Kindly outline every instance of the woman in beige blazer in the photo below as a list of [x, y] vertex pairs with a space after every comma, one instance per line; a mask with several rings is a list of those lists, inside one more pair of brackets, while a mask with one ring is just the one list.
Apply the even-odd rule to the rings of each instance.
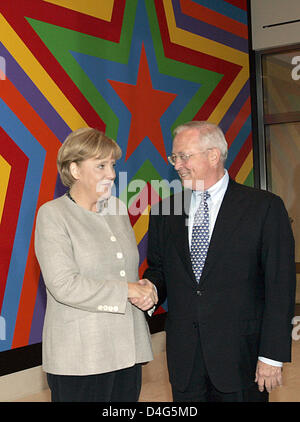
[[[135, 238], [125, 206], [121, 201], [111, 195], [111, 189], [115, 176], [114, 164], [121, 155], [120, 147], [100, 131], [90, 128], [84, 128], [71, 133], [66, 139], [59, 151], [57, 161], [58, 169], [62, 182], [70, 188], [66, 194], [43, 205], [38, 212], [35, 236], [35, 249], [47, 291], [47, 305], [43, 331], [43, 368], [46, 373], [53, 401], [96, 401], [100, 402], [119, 401], [138, 401], [141, 385], [141, 364], [153, 359], [150, 334], [143, 311], [157, 303], [157, 296], [152, 284], [138, 278], [138, 266], [139, 258]], [[139, 303], [140, 309], [132, 304], [131, 300]]]

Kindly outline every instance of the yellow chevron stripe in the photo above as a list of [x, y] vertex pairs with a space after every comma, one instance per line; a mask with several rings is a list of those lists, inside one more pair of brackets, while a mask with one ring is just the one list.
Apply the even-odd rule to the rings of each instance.
[[96, 17], [96, 18], [108, 21], [111, 21], [112, 12], [113, 10], [114, 0], [71, 0], [44, 0], [44, 1], [66, 8], [88, 15]]
[[243, 67], [248, 67], [248, 54], [233, 48], [201, 36], [197, 35], [176, 27], [176, 22], [173, 10], [172, 0], [163, 0], [164, 7], [171, 41], [175, 43], [212, 56], [224, 60], [234, 63]]
[[0, 223], [1, 223], [4, 207], [7, 190], [10, 176], [11, 168], [10, 164], [0, 155], [0, 178], [1, 182], [0, 189]]
[[149, 220], [150, 206], [149, 204], [136, 222], [133, 228], [135, 235], [137, 244], [139, 244], [145, 235], [148, 229]]
[[61, 91], [23, 42], [5, 19], [1, 13], [0, 15], [0, 28], [1, 26], [0, 40], [15, 59], [24, 71], [58, 113], [72, 130], [87, 126], [87, 124]]
[[217, 105], [207, 120], [212, 123], [219, 124], [222, 119], [245, 84], [248, 80], [249, 76], [248, 68], [242, 68], [241, 70], [226, 92]]
[[253, 166], [253, 153], [251, 150], [247, 157], [236, 176], [235, 180], [239, 183], [243, 184], [249, 175], [252, 170]]

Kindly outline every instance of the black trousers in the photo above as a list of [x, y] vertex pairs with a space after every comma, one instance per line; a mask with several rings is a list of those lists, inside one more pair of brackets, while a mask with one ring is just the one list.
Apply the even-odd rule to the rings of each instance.
[[224, 393], [217, 390], [212, 383], [208, 375], [203, 356], [200, 338], [199, 339], [197, 349], [195, 355], [194, 363], [191, 378], [188, 386], [185, 391], [178, 391], [172, 384], [173, 401], [176, 402], [268, 402], [268, 395], [267, 391], [259, 392], [257, 383], [254, 382], [248, 389], [229, 393]]
[[134, 365], [136, 366], [102, 374], [82, 376], [75, 376], [47, 374], [47, 379], [49, 387], [51, 391], [51, 398], [52, 402], [137, 402], [139, 397], [141, 388], [142, 373], [141, 364]]

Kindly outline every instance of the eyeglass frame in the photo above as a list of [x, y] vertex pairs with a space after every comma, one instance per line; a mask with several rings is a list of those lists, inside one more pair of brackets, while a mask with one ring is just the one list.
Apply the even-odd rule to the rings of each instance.
[[[195, 153], [189, 154], [183, 154], [185, 153], [179, 154], [173, 154], [167, 157], [171, 165], [175, 166], [177, 158], [178, 158], [185, 163], [186, 162], [190, 159], [190, 157], [199, 153], [203, 153], [209, 150], [214, 149], [212, 148], [208, 148], [202, 151], [199, 151]], [[173, 160], [173, 156], [177, 157], [176, 158], [175, 163]], [[183, 158], [184, 157], [186, 158]]]

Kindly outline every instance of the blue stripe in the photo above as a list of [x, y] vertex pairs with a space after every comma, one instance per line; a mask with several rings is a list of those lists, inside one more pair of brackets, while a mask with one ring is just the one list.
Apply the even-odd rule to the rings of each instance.
[[34, 220], [46, 153], [44, 149], [1, 99], [0, 100], [0, 124], [11, 138], [27, 156], [29, 160], [23, 194], [16, 231], [11, 259], [2, 308], [2, 317], [4, 317], [6, 322], [6, 340], [0, 341], [0, 351], [9, 350], [12, 344], [21, 293], [29, 248], [31, 239]]
[[194, 18], [187, 15], [182, 14], [179, 2], [179, 0], [173, 0], [174, 11], [176, 18], [176, 24], [178, 28], [184, 29], [190, 32], [214, 41], [231, 47], [232, 48], [248, 53], [249, 47], [248, 43], [248, 39], [243, 38], [226, 30], [224, 30], [219, 27]]
[[60, 141], [63, 142], [64, 140], [71, 130], [63, 120], [61, 117], [49, 102], [41, 93], [5, 48], [1, 42], [0, 44], [0, 55], [5, 58], [7, 69], [8, 71], [7, 76], [16, 88], [28, 102]]
[[252, 130], [252, 125], [251, 114], [246, 121], [238, 134], [231, 145], [229, 149], [228, 157], [226, 163], [226, 168], [230, 168], [231, 165], [234, 161], [245, 142]]
[[207, 7], [207, 8], [226, 16], [237, 21], [246, 25], [248, 24], [247, 16], [247, 12], [223, 0], [192, 0], [196, 3], [203, 6]]
[[219, 125], [225, 134], [232, 124], [236, 118], [241, 109], [244, 105], [248, 98], [250, 94], [250, 85], [249, 78], [229, 108], [219, 124]]
[[193, 82], [166, 75], [159, 72], [144, 1], [139, 1], [137, 11], [137, 16], [132, 38], [129, 60], [126, 64], [115, 62], [77, 52], [70, 52], [88, 76], [98, 91], [119, 119], [118, 135], [116, 140], [123, 151], [123, 155], [117, 166], [117, 171], [128, 171], [128, 183], [137, 172], [146, 159], [150, 159], [162, 178], [167, 178], [170, 167], [155, 148], [150, 139], [146, 137], [140, 144], [125, 163], [125, 158], [131, 121], [131, 113], [109, 83], [107, 79], [113, 80], [129, 84], [136, 85], [141, 53], [142, 43], [145, 48], [153, 89], [176, 94], [176, 97], [169, 107], [161, 117], [160, 122], [166, 154], [170, 153], [172, 146], [172, 137], [171, 128], [175, 121], [197, 92], [206, 81], [205, 80]]

